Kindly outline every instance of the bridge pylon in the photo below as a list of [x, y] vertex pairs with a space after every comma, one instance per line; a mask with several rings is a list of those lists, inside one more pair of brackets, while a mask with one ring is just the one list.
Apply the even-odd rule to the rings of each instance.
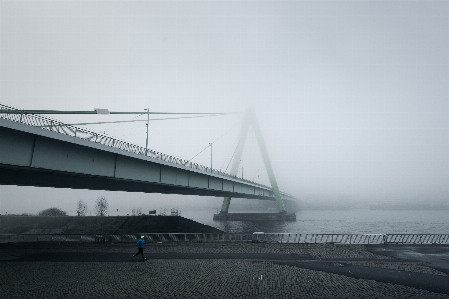
[[[237, 147], [233, 159], [230, 174], [236, 176], [238, 171], [247, 135], [250, 126], [253, 128], [264, 163], [271, 185], [274, 196], [276, 200], [278, 210], [281, 215], [286, 214], [285, 206], [282, 198], [280, 192], [268, 154], [262, 134], [255, 114], [254, 109], [247, 109], [245, 113], [244, 118], [240, 132]], [[231, 197], [224, 197], [222, 207], [220, 212], [221, 218], [225, 218], [228, 213]]]

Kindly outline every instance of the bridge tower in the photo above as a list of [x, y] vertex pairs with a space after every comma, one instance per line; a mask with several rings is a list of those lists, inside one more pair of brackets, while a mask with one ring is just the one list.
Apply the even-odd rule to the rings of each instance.
[[[274, 196], [276, 200], [278, 210], [281, 215], [286, 214], [284, 203], [280, 193], [274, 173], [263, 138], [255, 113], [253, 109], [248, 109], [245, 114], [241, 129], [237, 146], [233, 159], [230, 174], [236, 176], [238, 170], [244, 147], [248, 130], [250, 126], [253, 128], [264, 163], [271, 185]], [[225, 218], [228, 213], [231, 197], [224, 197], [222, 207], [220, 213], [221, 218]]]

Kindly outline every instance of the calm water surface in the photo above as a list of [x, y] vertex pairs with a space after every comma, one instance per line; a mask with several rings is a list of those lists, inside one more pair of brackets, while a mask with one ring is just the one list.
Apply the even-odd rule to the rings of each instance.
[[212, 219], [214, 211], [208, 209], [203, 211], [199, 210], [191, 211], [182, 210], [182, 216], [217, 228], [229, 233], [251, 233], [257, 231], [263, 232], [306, 233], [340, 233], [351, 234], [382, 233], [423, 233], [449, 234], [449, 210], [376, 210], [362, 209], [340, 210], [303, 210], [296, 213], [297, 221], [293, 222], [233, 221], [232, 222], [216, 221]]

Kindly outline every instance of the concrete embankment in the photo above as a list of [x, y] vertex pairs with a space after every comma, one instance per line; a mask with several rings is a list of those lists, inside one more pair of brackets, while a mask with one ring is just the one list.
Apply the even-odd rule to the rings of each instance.
[[80, 217], [74, 216], [52, 217], [30, 216], [0, 216], [0, 234], [126, 234], [140, 232], [157, 233], [161, 232], [168, 233], [223, 233], [223, 231], [217, 229], [180, 216], [118, 216], [102, 217], [92, 216]]

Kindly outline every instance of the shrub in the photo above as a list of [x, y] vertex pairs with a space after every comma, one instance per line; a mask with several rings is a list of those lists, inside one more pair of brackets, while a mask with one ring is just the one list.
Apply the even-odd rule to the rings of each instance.
[[54, 207], [53, 207], [51, 208], [50, 208], [43, 210], [38, 213], [38, 216], [67, 216], [67, 213], [58, 208]]

